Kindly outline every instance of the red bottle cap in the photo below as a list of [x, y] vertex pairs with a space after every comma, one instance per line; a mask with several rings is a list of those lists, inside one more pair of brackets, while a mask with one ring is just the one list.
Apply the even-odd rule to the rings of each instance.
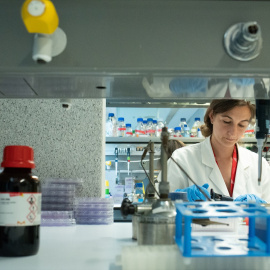
[[1, 164], [1, 167], [5, 167], [30, 168], [35, 168], [34, 159], [34, 152], [32, 148], [28, 146], [11, 145], [4, 148], [3, 161]]

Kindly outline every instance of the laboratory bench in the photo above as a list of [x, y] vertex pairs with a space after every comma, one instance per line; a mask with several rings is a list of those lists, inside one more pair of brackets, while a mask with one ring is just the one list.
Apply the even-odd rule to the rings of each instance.
[[[185, 270], [228, 270], [264, 270], [269, 269], [270, 257], [209, 257], [187, 258], [183, 257], [177, 245], [155, 246], [138, 246], [137, 241], [132, 240], [132, 223], [126, 222], [118, 222], [110, 225], [77, 225], [66, 227], [41, 227], [41, 235], [40, 248], [38, 254], [33, 256], [19, 257], [0, 257], [0, 269], [3, 270], [100, 270], [133, 270], [137, 269], [146, 270], [176, 270], [180, 269]], [[247, 233], [246, 226], [242, 232]]]
[[121, 269], [116, 264], [117, 256], [121, 255], [121, 251], [122, 247], [128, 245], [130, 246], [137, 245], [136, 241], [132, 240], [132, 223], [114, 223], [110, 225], [77, 225], [66, 227], [41, 227], [40, 236], [41, 234], [39, 254], [33, 256], [19, 257], [0, 257], [0, 270], [7, 270], [76, 270], [116, 270]]

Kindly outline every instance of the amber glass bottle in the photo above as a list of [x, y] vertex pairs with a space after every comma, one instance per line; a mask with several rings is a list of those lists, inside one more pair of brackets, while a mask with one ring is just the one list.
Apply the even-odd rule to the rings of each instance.
[[4, 150], [3, 161], [1, 165], [4, 169], [0, 176], [0, 256], [25, 256], [37, 254], [39, 247], [41, 211], [41, 193], [40, 184], [38, 178], [32, 175], [31, 169], [36, 167], [33, 160], [34, 154], [33, 149], [28, 146], [16, 146], [6, 146]]

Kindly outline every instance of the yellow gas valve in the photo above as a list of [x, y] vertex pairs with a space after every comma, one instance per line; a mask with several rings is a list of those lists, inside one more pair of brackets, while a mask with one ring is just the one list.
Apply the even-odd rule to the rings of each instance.
[[48, 0], [26, 0], [23, 4], [21, 11], [21, 16], [26, 28], [29, 33], [52, 34], [57, 28], [59, 24], [59, 20], [58, 15], [54, 6], [52, 2]]

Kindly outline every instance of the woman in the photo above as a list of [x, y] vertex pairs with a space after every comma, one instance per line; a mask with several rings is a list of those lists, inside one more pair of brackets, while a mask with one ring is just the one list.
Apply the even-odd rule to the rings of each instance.
[[[221, 100], [213, 100], [206, 112], [204, 119], [205, 125], [201, 127], [202, 133], [206, 138], [203, 142], [178, 149], [173, 153], [172, 157], [168, 162], [168, 179], [171, 191], [179, 190], [187, 192], [190, 201], [205, 199], [205, 197], [192, 182], [189, 178], [190, 177], [196, 184], [201, 186], [204, 192], [209, 196], [209, 190], [212, 189], [217, 193], [232, 197], [236, 200], [241, 201], [247, 201], [251, 200], [262, 203], [266, 201], [270, 202], [270, 167], [264, 158], [262, 162], [262, 178], [261, 185], [258, 187], [258, 155], [238, 145], [238, 142], [243, 135], [248, 125], [255, 115], [255, 107], [249, 101], [229, 99], [223, 99]], [[176, 165], [172, 158], [187, 172], [188, 176]]]

